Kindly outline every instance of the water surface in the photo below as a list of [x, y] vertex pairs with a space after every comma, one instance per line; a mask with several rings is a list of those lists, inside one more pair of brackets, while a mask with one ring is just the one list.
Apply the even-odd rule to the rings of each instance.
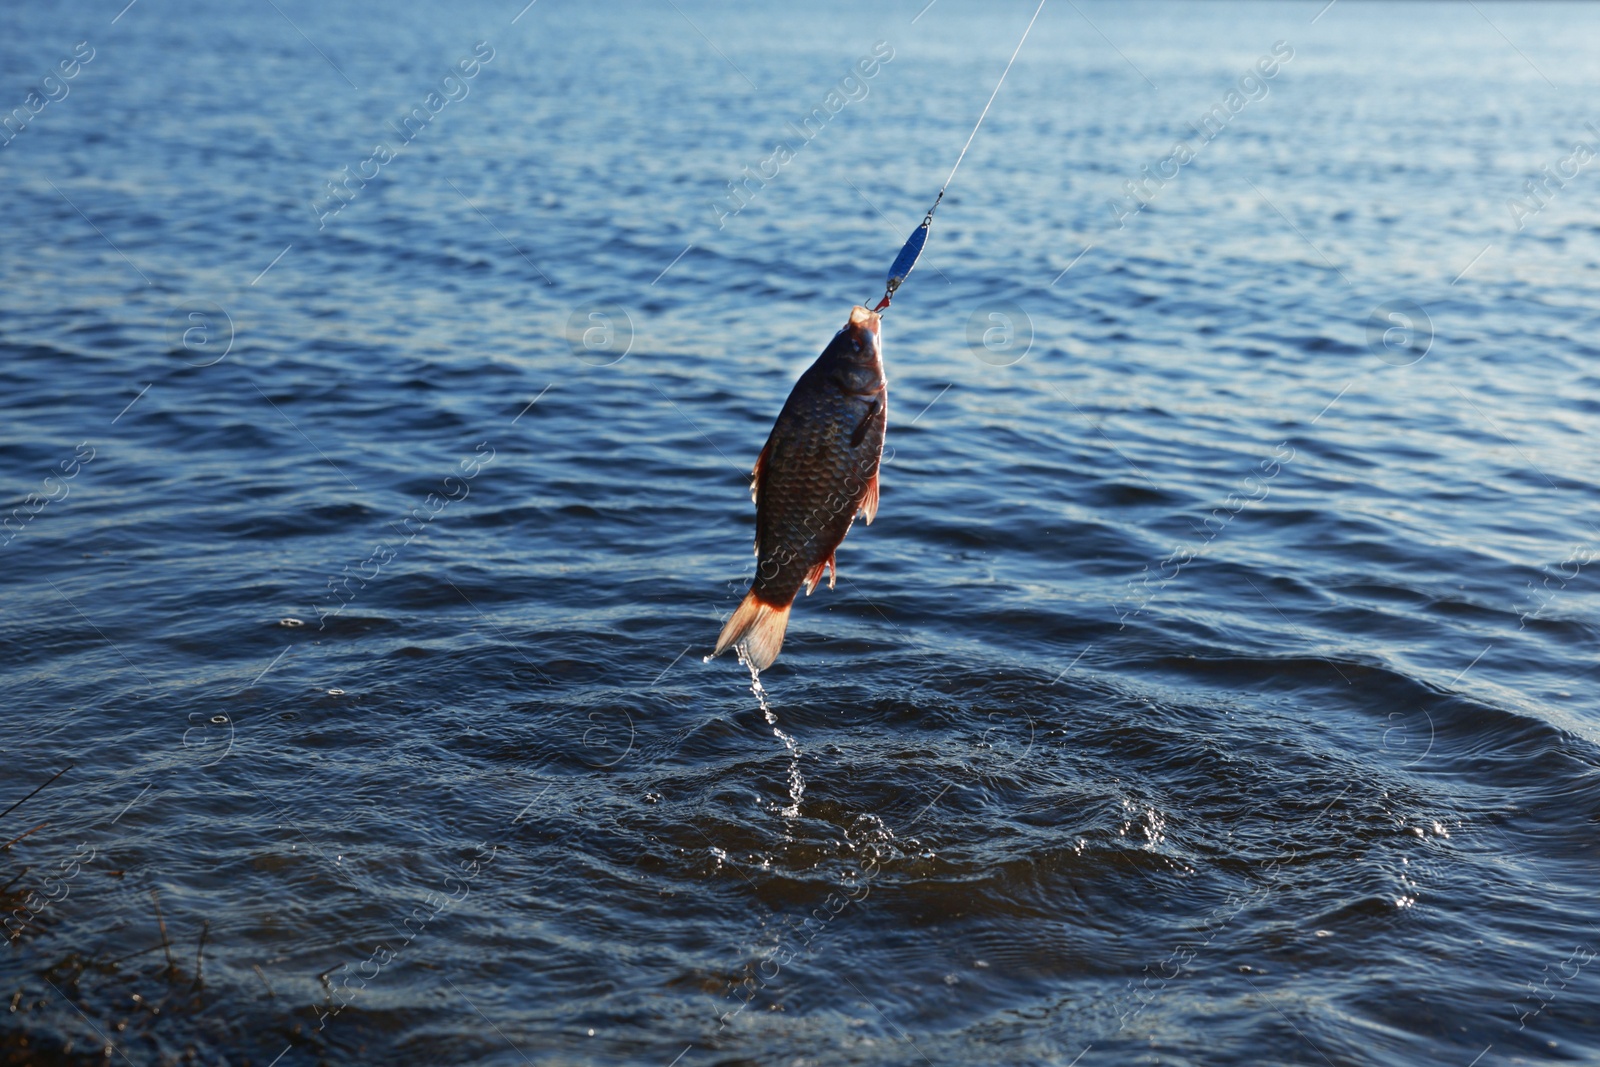
[[[782, 658], [759, 685], [733, 660], [701, 661], [753, 572], [747, 472], [794, 377], [865, 299], [945, 177], [1032, 12], [1032, 4], [744, 5], [206, 5], [144, 0], [133, 6], [14, 5], [0, 16], [0, 105], [15, 106], [83, 41], [94, 54], [0, 153], [7, 202], [0, 259], [0, 468], [7, 505], [0, 640], [7, 675], [0, 808], [71, 768], [0, 821], [9, 928], [0, 1046], [11, 1063], [217, 1063], [1502, 1064], [1600, 1060], [1595, 834], [1600, 808], [1594, 437], [1600, 212], [1574, 143], [1592, 146], [1600, 12], [1580, 5], [1048, 4], [941, 208], [928, 252], [884, 321], [892, 400], [881, 512], [842, 546], [839, 584], [798, 603]], [[793, 156], [733, 214], [727, 187], [788, 139]], [[1526, 192], [1545, 165], [1573, 175]], [[824, 109], [804, 144], [789, 127]]]

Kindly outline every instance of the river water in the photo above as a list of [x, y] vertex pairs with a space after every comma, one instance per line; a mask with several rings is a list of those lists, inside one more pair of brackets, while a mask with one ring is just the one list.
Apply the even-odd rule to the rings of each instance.
[[926, 255], [884, 319], [891, 410], [880, 512], [839, 550], [839, 583], [797, 603], [783, 657], [756, 683], [732, 657], [702, 661], [753, 572], [748, 471], [793, 380], [880, 279], [949, 171], [1033, 11], [1033, 4], [713, 5], [187, 3], [115, 2], [0, 11], [0, 108], [25, 108], [0, 151], [0, 469], [4, 485], [0, 809], [0, 882], [12, 941], [0, 961], [0, 1052], [8, 1063], [975, 1064], [1546, 1064], [1600, 1061], [1600, 908], [1594, 893], [1600, 808], [1595, 402], [1599, 10], [1582, 5], [1047, 3], [941, 207]]

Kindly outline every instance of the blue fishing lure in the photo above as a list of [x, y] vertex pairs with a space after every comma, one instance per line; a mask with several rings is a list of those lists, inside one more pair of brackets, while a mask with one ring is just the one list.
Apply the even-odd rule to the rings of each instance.
[[943, 194], [942, 190], [922, 222], [907, 239], [893, 263], [887, 275], [885, 295], [874, 310], [880, 312], [890, 306], [893, 295], [911, 272], [925, 247], [934, 213]]

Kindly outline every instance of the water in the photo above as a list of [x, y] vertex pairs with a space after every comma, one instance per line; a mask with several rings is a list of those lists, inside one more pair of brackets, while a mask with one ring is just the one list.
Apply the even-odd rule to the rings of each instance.
[[[842, 546], [839, 583], [798, 603], [782, 658], [757, 684], [731, 657], [701, 662], [753, 571], [747, 473], [791, 382], [880, 278], [946, 175], [1033, 5], [699, 6], [240, 4], [141, 3], [10, 7], [0, 17], [0, 104], [13, 108], [83, 40], [94, 54], [0, 153], [7, 202], [0, 270], [0, 455], [9, 510], [0, 632], [7, 674], [0, 808], [71, 768], [0, 821], [10, 945], [0, 969], [6, 1062], [233, 1063], [599, 1063], [1510, 1064], [1600, 1060], [1600, 911], [1593, 894], [1599, 802], [1593, 437], [1600, 222], [1586, 156], [1600, 12], [1575, 5], [1272, 5], [1047, 5], [940, 211], [928, 252], [884, 321], [892, 407], [880, 515]], [[735, 214], [727, 183], [764, 164], [772, 178]], [[826, 97], [881, 40], [893, 57], [845, 86], [830, 117]], [[1166, 173], [1137, 212], [1123, 182]], [[1527, 194], [1545, 164], [1573, 176]]]

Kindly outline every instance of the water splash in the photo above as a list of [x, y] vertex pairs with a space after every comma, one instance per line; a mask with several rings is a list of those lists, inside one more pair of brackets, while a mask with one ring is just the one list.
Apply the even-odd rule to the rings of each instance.
[[751, 689], [767, 722], [772, 728], [774, 735], [781, 740], [790, 754], [789, 781], [790, 804], [780, 810], [784, 818], [792, 820], [799, 817], [805, 784], [800, 768], [800, 751], [796, 740], [777, 725], [779, 721], [769, 704], [756, 667], [746, 659], [742, 646], [736, 646], [739, 662], [749, 668], [751, 679]]

